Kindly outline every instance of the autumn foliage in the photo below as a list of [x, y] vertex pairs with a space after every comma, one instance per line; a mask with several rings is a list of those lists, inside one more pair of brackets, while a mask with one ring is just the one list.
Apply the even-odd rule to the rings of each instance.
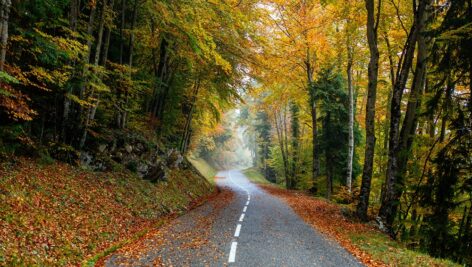
[[3, 164], [0, 169], [0, 265], [24, 265], [28, 266], [35, 265], [43, 266], [76, 265], [100, 252], [121, 241], [131, 238], [138, 233], [153, 226], [165, 216], [178, 213], [191, 207], [197, 199], [211, 192], [212, 188], [204, 179], [189, 171], [174, 171], [167, 183], [152, 184], [126, 172], [104, 173], [94, 173], [76, 169], [66, 164], [58, 163], [41, 167], [38, 162], [25, 159], [17, 159], [14, 164]]

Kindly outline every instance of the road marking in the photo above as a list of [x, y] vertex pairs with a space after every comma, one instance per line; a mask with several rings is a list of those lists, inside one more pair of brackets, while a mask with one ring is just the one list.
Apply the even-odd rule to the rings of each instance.
[[[246, 204], [243, 209], [243, 213], [241, 215], [239, 219], [239, 222], [243, 222], [247, 208], [250, 202], [250, 194], [249, 190], [242, 186], [236, 183], [233, 179], [231, 173], [231, 171], [228, 171], [229, 180], [236, 186], [238, 187], [247, 194], [247, 200]], [[228, 263], [234, 263], [235, 261], [236, 254], [237, 248], [237, 242], [233, 241], [231, 245], [231, 247], [229, 256]], [[241, 230], [242, 224], [238, 222], [234, 235], [234, 237], [239, 238], [239, 237]]]
[[239, 237], [241, 229], [241, 226], [243, 225], [239, 224], [238, 224], [234, 235], [235, 237]]
[[230, 253], [228, 261], [230, 263], [234, 263], [235, 261], [237, 245], [237, 242], [232, 242]]

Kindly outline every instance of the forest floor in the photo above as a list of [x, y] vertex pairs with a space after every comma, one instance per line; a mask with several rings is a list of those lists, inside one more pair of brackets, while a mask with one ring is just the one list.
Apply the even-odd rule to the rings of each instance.
[[190, 170], [176, 170], [171, 172], [167, 181], [154, 184], [144, 180], [125, 170], [113, 172], [92, 172], [66, 164], [57, 162], [44, 162], [27, 158], [19, 158], [0, 165], [0, 266], [50, 266], [93, 265], [97, 259], [143, 236], [150, 230], [164, 224], [167, 220], [199, 205], [214, 191], [214, 186]]
[[377, 230], [375, 226], [358, 222], [343, 215], [341, 206], [321, 198], [317, 198], [300, 191], [292, 191], [264, 183], [258, 185], [269, 193], [283, 200], [307, 223], [311, 225], [316, 229], [327, 236], [334, 239], [359, 260], [368, 266], [461, 266], [448, 260], [432, 258], [431, 256], [415, 251], [407, 249], [404, 245], [391, 239], [385, 234]]

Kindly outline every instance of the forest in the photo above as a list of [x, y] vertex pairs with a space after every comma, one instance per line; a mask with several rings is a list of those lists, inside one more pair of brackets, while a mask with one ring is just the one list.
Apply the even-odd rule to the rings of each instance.
[[[346, 206], [358, 221], [376, 223], [380, 229], [409, 248], [471, 266], [472, 257], [472, 2], [467, 0], [57, 0], [0, 0], [0, 160], [5, 163], [17, 157], [38, 158], [42, 161], [60, 161], [74, 166], [92, 164], [95, 171], [114, 170], [119, 161], [131, 172], [140, 172], [142, 164], [117, 153], [110, 157], [102, 156], [116, 140], [139, 140], [139, 147], [156, 147], [160, 155], [200, 157], [216, 164], [222, 160], [222, 150], [235, 150], [244, 145], [251, 153], [251, 163], [267, 180], [291, 190], [299, 190]], [[232, 143], [237, 128], [242, 129], [243, 143]], [[165, 176], [159, 168], [152, 175]]]

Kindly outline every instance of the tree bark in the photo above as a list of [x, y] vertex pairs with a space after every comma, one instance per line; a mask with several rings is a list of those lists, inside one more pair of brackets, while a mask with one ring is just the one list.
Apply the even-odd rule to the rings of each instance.
[[[68, 95], [72, 90], [66, 90], [64, 91], [63, 102], [63, 107], [61, 131], [61, 137], [62, 142], [66, 143], [67, 141], [68, 131], [67, 133], [67, 128], [69, 121], [69, 117], [71, 106], [71, 101]], [[71, 31], [75, 31], [77, 30], [79, 14], [80, 10], [79, 3], [80, 5], [79, 0], [71, 0], [70, 5], [70, 10], [69, 19], [70, 27]]]
[[126, 0], [122, 0], [121, 5], [121, 22], [119, 34], [120, 34], [120, 64], [123, 64], [124, 50], [124, 41], [125, 43], [124, 36], [124, 31], [126, 18], [125, 16], [126, 4]]
[[349, 105], [348, 114], [349, 118], [348, 133], [348, 153], [347, 164], [346, 183], [349, 193], [353, 192], [352, 191], [352, 170], [353, 166], [354, 146], [354, 96], [352, 78], [353, 55], [353, 51], [349, 34], [348, 32], [347, 43], [347, 52], [348, 56], [347, 63], [347, 70], [346, 68], [347, 75], [348, 91]]
[[311, 63], [311, 55], [309, 49], [307, 49], [306, 59], [305, 63], [307, 79], [307, 85], [310, 97], [310, 108], [312, 124], [312, 153], [313, 157], [312, 166], [312, 180], [313, 184], [310, 190], [313, 194], [317, 192], [316, 182], [317, 184], [317, 178], [319, 175], [320, 166], [319, 153], [318, 142], [317, 113], [316, 94], [315, 89], [313, 86], [313, 69]]
[[281, 150], [281, 152], [284, 168], [284, 173], [286, 185], [287, 189], [289, 186], [289, 166], [287, 156], [284, 147], [285, 147], [284, 140], [284, 132], [282, 128], [282, 124], [281, 120], [282, 120], [280, 113], [279, 114], [276, 110], [274, 113], [274, 118], [277, 135], [279, 141], [279, 145]]
[[3, 0], [1, 1], [0, 14], [0, 35], [1, 33], [0, 44], [1, 47], [0, 52], [0, 71], [3, 71], [5, 63], [8, 41], [9, 16], [10, 12], [11, 4], [11, 0]]
[[[103, 41], [103, 37], [105, 18], [105, 14], [107, 5], [106, 4], [106, 0], [103, 0], [102, 5], [102, 10], [99, 25], [97, 41], [94, 58], [93, 65], [98, 67], [100, 56], [102, 43]], [[82, 136], [80, 140], [79, 147], [80, 149], [84, 147], [87, 137], [88, 128], [90, 124], [90, 122], [94, 120], [95, 114], [100, 101], [99, 96], [98, 96], [96, 101], [93, 107], [89, 107], [86, 116]], [[94, 97], [95, 91], [93, 88], [90, 93], [90, 98]]]
[[291, 187], [293, 190], [296, 186], [297, 182], [297, 169], [299, 158], [299, 138], [300, 134], [299, 123], [299, 108], [297, 104], [298, 103], [291, 102], [291, 139], [292, 159], [291, 174], [291, 178], [292, 182]]
[[[106, 30], [105, 38], [105, 42], [103, 50], [102, 58], [101, 63], [102, 66], [105, 66], [108, 59], [108, 53], [110, 42], [112, 30], [112, 27], [109, 25], [107, 25]], [[114, 0], [110, 0], [109, 8], [113, 11], [114, 7]]]
[[357, 216], [363, 220], [367, 220], [367, 216], [373, 171], [374, 153], [376, 137], [375, 136], [375, 110], [379, 63], [379, 53], [377, 39], [377, 31], [380, 13], [381, 0], [378, 4], [377, 22], [375, 16], [375, 0], [365, 0], [365, 3], [367, 11], [367, 36], [370, 53], [370, 57], [368, 69], [368, 92], [366, 108], [366, 118], [365, 122], [366, 128], [366, 143], [364, 164], [359, 202], [357, 208]]
[[198, 77], [196, 83], [195, 81], [194, 90], [192, 94], [189, 112], [188, 112], [184, 128], [182, 138], [181, 136], [180, 149], [181, 153], [184, 154], [187, 152], [187, 149], [190, 136], [190, 132], [193, 115], [194, 108], [197, 100], [200, 87], [200, 80]]
[[[397, 211], [400, 197], [403, 191], [403, 175], [400, 169], [404, 163], [401, 162], [400, 153], [404, 153], [402, 149], [400, 130], [401, 110], [401, 102], [404, 91], [412, 65], [416, 43], [418, 39], [419, 33], [423, 30], [425, 10], [429, 0], [420, 0], [417, 8], [415, 12], [415, 18], [408, 37], [404, 50], [403, 60], [397, 71], [397, 77], [392, 95], [389, 142], [389, 155], [386, 178], [384, 189], [382, 196], [382, 203], [379, 214], [389, 230], [391, 235], [395, 234], [392, 227]], [[424, 75], [418, 76], [422, 73], [417, 73], [416, 80], [413, 85], [411, 95], [413, 98], [408, 104], [410, 111], [407, 119], [404, 123], [412, 126], [405, 126], [405, 134], [409, 133], [413, 128], [413, 122], [415, 118], [417, 102], [415, 98], [417, 97], [417, 91], [422, 89], [413, 87], [421, 85], [424, 81]], [[421, 69], [422, 62], [418, 62]], [[424, 73], [425, 70], [419, 70]]]

